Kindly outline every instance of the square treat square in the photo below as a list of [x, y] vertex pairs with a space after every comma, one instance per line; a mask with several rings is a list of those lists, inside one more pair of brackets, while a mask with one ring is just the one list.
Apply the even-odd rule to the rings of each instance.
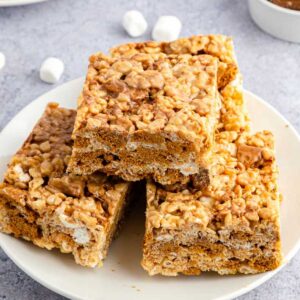
[[204, 271], [215, 271], [220, 274], [251, 273], [257, 273], [271, 270], [279, 266], [281, 261], [279, 210], [281, 196], [278, 191], [277, 180], [278, 172], [275, 160], [273, 136], [270, 132], [265, 131], [251, 136], [245, 133], [234, 142], [235, 138], [231, 133], [224, 132], [220, 135], [215, 155], [216, 163], [211, 172], [211, 183], [205, 190], [201, 191], [191, 185], [176, 185], [164, 187], [149, 181], [147, 185], [147, 202], [146, 225], [142, 265], [151, 275], [160, 274], [168, 276], [174, 276], [180, 273], [188, 275], [197, 275]]
[[138, 53], [146, 53], [151, 54], [155, 53], [176, 54], [189, 54], [193, 55], [206, 54], [216, 57], [218, 60], [218, 88], [220, 92], [222, 105], [217, 131], [219, 132], [224, 130], [229, 131], [241, 132], [249, 130], [249, 119], [244, 104], [242, 84], [241, 76], [239, 71], [233, 44], [232, 38], [224, 35], [199, 35], [186, 38], [181, 38], [171, 42], [158, 42], [152, 41], [135, 43], [123, 44], [111, 49], [111, 53], [113, 57], [131, 57]]
[[89, 267], [101, 266], [124, 209], [130, 188], [130, 184], [116, 178], [108, 177], [100, 173], [87, 176], [68, 175], [65, 173], [67, 164], [71, 154], [72, 141], [71, 136], [76, 114], [74, 110], [64, 109], [53, 103], [48, 105], [43, 115], [22, 147], [11, 160], [5, 175], [4, 182], [0, 184], [0, 227], [1, 231], [32, 242], [38, 246], [48, 249], [59, 248], [61, 252], [73, 254], [78, 264]]
[[90, 174], [97, 170], [110, 174], [121, 176], [125, 180], [135, 181], [147, 177], [153, 176], [155, 180], [163, 184], [168, 184], [196, 177], [199, 185], [207, 185], [209, 181], [207, 169], [210, 164], [210, 156], [214, 139], [214, 134], [219, 117], [220, 103], [219, 94], [217, 90], [217, 80], [218, 60], [211, 56], [205, 55], [193, 56], [186, 54], [182, 55], [150, 54], [138, 53], [129, 58], [112, 58], [99, 53], [90, 57], [90, 64], [84, 88], [78, 103], [78, 109], [73, 136], [75, 142], [68, 170], [76, 174]]

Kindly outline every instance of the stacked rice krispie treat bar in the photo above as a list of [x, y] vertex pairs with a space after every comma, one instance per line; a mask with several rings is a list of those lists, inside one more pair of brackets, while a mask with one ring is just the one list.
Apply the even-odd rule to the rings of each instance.
[[194, 55], [204, 54], [214, 56], [219, 60], [218, 87], [221, 98], [220, 116], [215, 134], [214, 152], [210, 172], [211, 184], [205, 188], [199, 188], [191, 180], [165, 186], [148, 179], [147, 188], [146, 232], [144, 242], [142, 266], [152, 275], [157, 274], [173, 276], [179, 273], [194, 275], [209, 270], [216, 271], [221, 274], [246, 273], [258, 273], [276, 268], [281, 262], [279, 211], [280, 198], [277, 183], [277, 168], [274, 155], [273, 136], [268, 132], [258, 133], [252, 136], [249, 133], [249, 119], [244, 105], [241, 76], [238, 69], [231, 38], [223, 36], [209, 35], [211, 36], [197, 36], [168, 43], [152, 42], [122, 45], [112, 50], [112, 55], [118, 57], [130, 57], [139, 53], [156, 53], [179, 54], [186, 53]]
[[211, 153], [214, 141], [214, 134], [219, 117], [220, 105], [220, 99], [217, 87], [218, 60], [211, 56], [205, 55], [193, 56], [188, 54], [178, 55], [167, 55], [162, 53], [152, 54], [139, 53], [130, 57], [112, 58], [99, 53], [90, 57], [90, 64], [84, 88], [79, 101], [77, 117], [73, 134], [75, 142], [68, 170], [76, 174], [90, 174], [97, 170], [110, 174], [120, 176], [125, 180], [135, 181], [148, 177], [153, 177], [158, 183], [169, 184], [192, 178], [200, 186], [209, 184], [208, 169], [211, 163]]
[[100, 266], [107, 253], [108, 248], [116, 230], [128, 199], [131, 185], [116, 177], [108, 177], [100, 172], [87, 176], [76, 176], [65, 172], [70, 156], [73, 143], [71, 136], [77, 111], [61, 108], [55, 103], [48, 105], [43, 115], [22, 147], [12, 158], [5, 176], [4, 181], [0, 186], [0, 227], [1, 231], [32, 242], [36, 245], [48, 249], [58, 248], [65, 253], [72, 253], [77, 263], [81, 265], [91, 267]]

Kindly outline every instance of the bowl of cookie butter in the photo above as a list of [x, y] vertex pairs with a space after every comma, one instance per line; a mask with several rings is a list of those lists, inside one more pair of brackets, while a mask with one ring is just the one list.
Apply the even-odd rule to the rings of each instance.
[[254, 21], [261, 29], [270, 34], [278, 38], [288, 41], [293, 42], [300, 43], [300, 0], [248, 0], [249, 8], [251, 16]]

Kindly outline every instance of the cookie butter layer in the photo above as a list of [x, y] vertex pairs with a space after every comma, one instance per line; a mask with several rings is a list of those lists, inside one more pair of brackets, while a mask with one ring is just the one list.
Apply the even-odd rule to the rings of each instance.
[[84, 266], [93, 267], [102, 264], [124, 208], [130, 185], [119, 179], [99, 174], [95, 174], [87, 176], [66, 175], [66, 166], [70, 157], [72, 144], [71, 136], [76, 114], [74, 110], [59, 108], [57, 104], [49, 104], [43, 115], [22, 147], [11, 160], [5, 175], [4, 182], [0, 184], [0, 227], [1, 231], [32, 242], [36, 245], [48, 249], [59, 248], [61, 252], [73, 254], [77, 263]]
[[207, 188], [201, 191], [191, 185], [178, 185], [162, 186], [149, 181], [147, 185], [147, 201], [146, 230], [142, 266], [152, 275], [159, 274], [174, 276], [180, 273], [191, 275], [196, 275], [204, 271], [215, 271], [221, 274], [250, 273], [257, 273], [271, 270], [279, 266], [281, 261], [279, 212], [280, 196], [278, 192], [277, 179], [278, 172], [275, 160], [273, 136], [270, 132], [265, 131], [251, 136], [245, 133], [238, 138], [232, 133], [224, 132], [218, 135], [215, 157], [216, 165], [212, 168], [211, 183]]
[[220, 104], [219, 95], [217, 91], [217, 74], [218, 60], [211, 56], [205, 55], [193, 56], [186, 54], [182, 55], [150, 54], [138, 53], [130, 57], [112, 58], [99, 53], [90, 57], [90, 64], [84, 88], [78, 103], [78, 112], [73, 135], [75, 142], [68, 170], [76, 174], [89, 174], [97, 170], [110, 174], [118, 175], [127, 180], [138, 180], [152, 175], [160, 183], [172, 183], [200, 172], [204, 173], [210, 163], [210, 155], [213, 144], [215, 131], [219, 116]]

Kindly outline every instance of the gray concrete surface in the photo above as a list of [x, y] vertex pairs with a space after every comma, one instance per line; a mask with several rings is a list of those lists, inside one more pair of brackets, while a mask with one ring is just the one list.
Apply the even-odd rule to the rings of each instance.
[[[143, 12], [149, 22], [149, 31], [139, 40], [150, 39], [150, 30], [159, 15], [176, 14], [183, 22], [182, 36], [200, 33], [225, 33], [233, 36], [241, 69], [244, 75], [244, 83], [245, 87], [265, 99], [284, 115], [299, 131], [300, 127], [300, 46], [275, 39], [259, 30], [252, 21], [249, 15], [246, 1], [242, 0], [138, 0], [50, 0], [43, 3], [27, 6], [8, 8], [0, 8], [0, 50], [7, 55], [7, 65], [0, 73], [0, 130], [22, 108], [40, 95], [53, 87], [39, 80], [38, 71], [43, 59], [50, 55], [60, 57], [66, 63], [66, 70], [59, 84], [83, 75], [86, 69], [89, 54], [98, 50], [106, 51], [112, 45], [133, 40], [125, 34], [120, 25], [121, 17], [126, 10], [136, 8]], [[0, 249], [0, 299], [61, 299], [63, 298], [38, 284], [16, 267], [12, 261]], [[259, 299], [300, 299], [300, 253], [291, 262], [291, 263], [272, 279], [258, 288], [239, 298], [240, 300]]]

